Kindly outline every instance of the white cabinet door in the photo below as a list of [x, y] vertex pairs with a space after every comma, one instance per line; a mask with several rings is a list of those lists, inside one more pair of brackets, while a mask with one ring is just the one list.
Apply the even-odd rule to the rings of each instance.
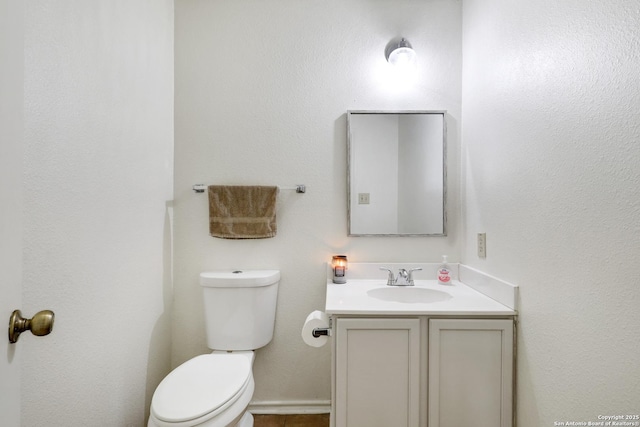
[[336, 320], [335, 411], [335, 427], [417, 427], [419, 422], [420, 340], [420, 319], [386, 319], [340, 318]]
[[[7, 331], [9, 320], [13, 310], [22, 308], [22, 229], [23, 133], [24, 41], [25, 1], [1, 0], [0, 5], [0, 250], [0, 411], [0, 425], [13, 427], [21, 425], [20, 412], [22, 350], [25, 338], [14, 344], [9, 343]], [[33, 313], [24, 312], [25, 316]]]
[[429, 324], [429, 398], [428, 411], [429, 427], [512, 427], [513, 399], [512, 395], [513, 381], [513, 320], [473, 319], [430, 319]]

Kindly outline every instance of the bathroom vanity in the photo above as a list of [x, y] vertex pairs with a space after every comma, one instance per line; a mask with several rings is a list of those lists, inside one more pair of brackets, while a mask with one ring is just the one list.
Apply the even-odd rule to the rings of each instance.
[[[349, 278], [346, 284], [327, 283], [326, 313], [331, 316], [333, 336], [332, 363], [332, 427], [375, 426], [386, 427], [508, 427], [513, 426], [516, 310], [515, 306], [517, 287], [482, 274], [467, 267], [451, 264], [454, 278], [452, 285], [441, 286], [434, 280], [437, 264], [353, 264], [349, 264]], [[422, 268], [415, 276], [414, 286], [387, 286], [386, 273], [378, 270], [382, 265], [396, 271], [400, 268]], [[462, 282], [465, 278], [469, 278], [470, 286]], [[488, 292], [491, 297], [475, 289]]]

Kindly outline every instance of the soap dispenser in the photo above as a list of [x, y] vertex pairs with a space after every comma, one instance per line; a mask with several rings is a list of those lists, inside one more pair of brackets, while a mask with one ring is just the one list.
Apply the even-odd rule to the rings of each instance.
[[447, 263], [447, 256], [443, 254], [443, 259], [441, 264], [438, 269], [437, 276], [438, 283], [442, 285], [451, 285], [451, 272], [449, 267]]

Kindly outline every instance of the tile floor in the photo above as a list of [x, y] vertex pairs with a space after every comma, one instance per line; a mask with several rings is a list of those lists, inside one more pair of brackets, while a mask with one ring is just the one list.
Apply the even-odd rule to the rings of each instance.
[[330, 414], [315, 414], [293, 415], [262, 415], [254, 414], [254, 427], [328, 427], [330, 423]]

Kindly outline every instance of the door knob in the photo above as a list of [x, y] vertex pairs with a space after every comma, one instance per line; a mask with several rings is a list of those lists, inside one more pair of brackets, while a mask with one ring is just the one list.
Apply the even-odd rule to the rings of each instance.
[[22, 317], [20, 310], [14, 310], [10, 318], [8, 334], [10, 343], [16, 343], [21, 333], [29, 329], [34, 335], [39, 336], [47, 335], [53, 330], [54, 312], [50, 310], [44, 310], [35, 314], [32, 319], [26, 319]]

